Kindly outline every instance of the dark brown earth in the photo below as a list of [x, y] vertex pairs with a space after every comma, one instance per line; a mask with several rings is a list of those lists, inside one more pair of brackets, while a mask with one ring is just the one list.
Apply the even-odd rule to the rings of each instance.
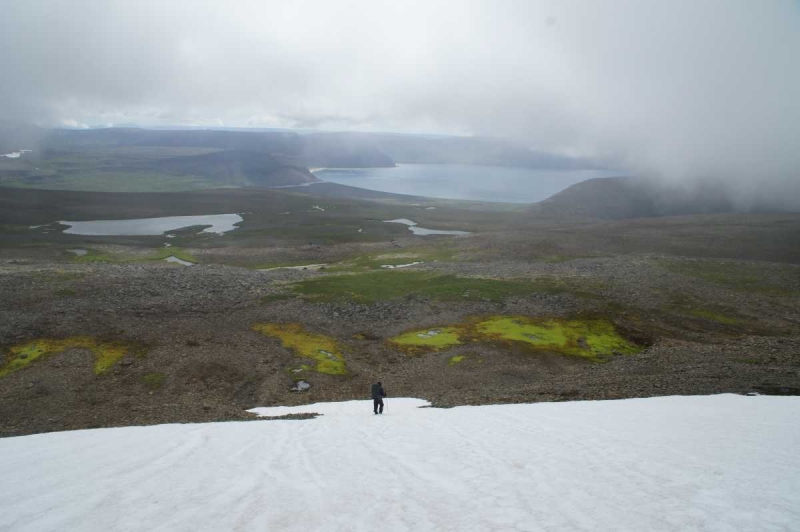
[[[227, 191], [219, 198], [227, 212], [252, 212], [242, 228], [222, 237], [180, 236], [174, 244], [198, 259], [197, 266], [183, 267], [158, 261], [130, 262], [131, 258], [144, 258], [164, 245], [164, 237], [82, 237], [26, 227], [70, 216], [86, 219], [110, 207], [64, 195], [70, 202], [37, 210], [20, 192], [2, 215], [7, 225], [0, 227], [0, 352], [33, 339], [85, 335], [126, 343], [136, 348], [106, 374], [95, 376], [91, 352], [71, 350], [38, 360], [22, 370], [0, 378], [0, 436], [110, 426], [247, 419], [249, 407], [367, 398], [370, 382], [381, 379], [390, 396], [422, 397], [441, 407], [465, 404], [629, 398], [679, 394], [748, 393], [798, 394], [800, 378], [800, 214], [726, 214], [612, 221], [553, 221], [508, 208], [441, 202], [412, 206], [393, 197], [392, 202], [344, 200], [284, 193]], [[386, 339], [410, 329], [445, 325], [473, 317], [499, 314], [538, 317], [603, 317], [644, 348], [640, 354], [615, 356], [603, 364], [508, 344], [474, 343], [413, 357], [389, 345]], [[370, 303], [343, 298], [326, 301], [294, 295], [290, 284], [308, 278], [353, 274], [353, 270], [332, 271], [357, 257], [394, 253], [434, 257], [408, 269], [470, 278], [520, 280], [543, 283], [540, 291], [492, 300], [447, 300], [414, 293]], [[250, 330], [253, 323], [301, 323], [310, 331], [336, 338], [346, 358], [347, 375], [306, 374], [311, 390], [290, 392], [294, 379], [287, 369], [301, 360], [275, 340]], [[109, 199], [125, 205], [123, 218], [147, 203], [147, 215], [194, 214], [194, 205], [132, 197]], [[380, 221], [403, 216], [435, 228], [468, 229], [476, 233], [465, 237], [417, 237], [403, 226]], [[65, 249], [87, 248], [111, 261], [77, 262]], [[284, 263], [327, 263], [324, 270], [256, 269]], [[144, 377], [162, 373], [163, 381], [155, 386]], [[447, 363], [455, 354], [467, 356], [459, 365]], [[283, 208], [299, 214], [287, 223]], [[313, 213], [316, 203], [327, 210]]]

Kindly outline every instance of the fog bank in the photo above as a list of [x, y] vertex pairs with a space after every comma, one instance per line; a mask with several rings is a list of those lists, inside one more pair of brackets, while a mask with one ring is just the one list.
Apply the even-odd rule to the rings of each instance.
[[764, 197], [800, 208], [800, 69], [796, 68], [800, 39], [800, 4], [792, 1], [711, 0], [662, 2], [637, 0], [460, 2], [412, 1], [397, 3], [352, 1], [241, 2], [203, 1], [142, 2], [13, 0], [6, 3], [0, 23], [3, 81], [0, 85], [0, 119], [76, 127], [111, 124], [279, 127], [374, 131], [411, 131], [510, 137], [538, 150], [614, 159], [634, 173], [690, 190], [698, 180], [719, 183], [741, 207]]

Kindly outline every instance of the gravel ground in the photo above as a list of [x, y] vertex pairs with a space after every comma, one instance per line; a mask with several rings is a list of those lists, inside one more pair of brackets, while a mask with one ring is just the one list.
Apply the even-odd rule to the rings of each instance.
[[[36, 255], [0, 261], [0, 347], [5, 349], [32, 339], [85, 335], [125, 342], [137, 348], [105, 374], [94, 376], [92, 353], [75, 349], [39, 360], [27, 368], [0, 379], [0, 436], [105, 426], [249, 419], [246, 408], [366, 397], [371, 382], [381, 378], [391, 396], [423, 397], [442, 407], [467, 404], [621, 398], [679, 394], [746, 393], [795, 394], [800, 390], [800, 304], [797, 292], [800, 269], [797, 265], [754, 262], [731, 263], [758, 267], [768, 291], [731, 288], [670, 270], [664, 262], [693, 260], [649, 254], [610, 255], [554, 261], [495, 257], [482, 261], [476, 240], [464, 239], [457, 244], [461, 260], [428, 262], [413, 268], [462, 276], [519, 279], [549, 278], [568, 285], [566, 289], [490, 301], [447, 302], [414, 295], [370, 304], [316, 302], [298, 298], [284, 299], [264, 298], [287, 290], [285, 284], [331, 272], [283, 269], [263, 271], [213, 264], [185, 267], [161, 263], [108, 264], [56, 262]], [[641, 354], [615, 357], [602, 365], [556, 354], [534, 353], [519, 346], [473, 343], [413, 358], [388, 346], [385, 339], [409, 329], [456, 323], [472, 316], [495, 314], [568, 317], [582, 314], [600, 315], [614, 322], [621, 331], [647, 347]], [[300, 322], [310, 330], [338, 338], [346, 357], [348, 375], [334, 376], [312, 373], [303, 378], [312, 385], [309, 391], [292, 393], [293, 377], [287, 369], [300, 360], [276, 341], [250, 330], [258, 322]], [[391, 243], [297, 248], [294, 256], [323, 261], [407, 246], [410, 240]], [[699, 306], [734, 316], [735, 325], [691, 315], [690, 310]], [[225, 250], [196, 250], [223, 262]], [[160, 386], [147, 383], [146, 375], [163, 374]], [[454, 367], [447, 362], [454, 355], [465, 355], [465, 360]]]

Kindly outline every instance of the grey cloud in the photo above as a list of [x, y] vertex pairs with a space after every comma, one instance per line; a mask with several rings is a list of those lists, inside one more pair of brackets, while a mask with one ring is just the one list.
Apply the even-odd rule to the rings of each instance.
[[800, 45], [800, 8], [792, 0], [759, 2], [749, 0], [657, 1], [631, 0], [562, 1], [368, 2], [364, 1], [224, 2], [220, 0], [155, 2], [10, 0], [0, 21], [0, 48], [3, 52], [0, 117], [54, 125], [67, 120], [84, 123], [248, 125], [443, 132], [513, 137], [539, 149], [617, 158], [638, 174], [679, 185], [698, 179], [718, 180], [741, 199], [764, 193], [799, 197], [800, 75], [796, 58]]

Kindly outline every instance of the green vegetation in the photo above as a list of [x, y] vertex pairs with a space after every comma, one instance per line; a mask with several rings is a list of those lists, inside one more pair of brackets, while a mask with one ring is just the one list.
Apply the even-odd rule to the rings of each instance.
[[158, 389], [162, 387], [167, 375], [163, 373], [150, 373], [142, 376], [142, 381], [150, 388], [154, 389]]
[[726, 325], [738, 325], [742, 323], [740, 319], [733, 317], [711, 310], [703, 308], [694, 308], [689, 313], [694, 316]]
[[342, 375], [347, 372], [344, 358], [335, 340], [327, 336], [306, 331], [302, 325], [294, 323], [286, 324], [278, 324], [265, 323], [252, 325], [252, 329], [262, 334], [280, 339], [284, 347], [291, 350], [300, 356], [312, 359], [317, 362], [313, 370], [318, 372], [333, 375]]
[[73, 297], [77, 295], [77, 291], [73, 289], [68, 288], [64, 288], [56, 291], [55, 294], [58, 297]]
[[31, 273], [37, 278], [45, 282], [58, 283], [64, 283], [85, 278], [85, 272], [66, 271], [61, 269], [57, 269], [55, 270], [43, 270]]
[[5, 176], [0, 179], [0, 186], [28, 188], [43, 188], [51, 190], [66, 190], [106, 192], [172, 192], [198, 190], [219, 187], [212, 180], [186, 175], [171, 175], [164, 173], [148, 171], [123, 170], [117, 171], [104, 171], [93, 168], [82, 172], [74, 172], [45, 175], [41, 173], [32, 177], [13, 177]]
[[[28, 226], [20, 225], [4, 224], [0, 224], [0, 234], [30, 234], [31, 230]], [[2, 180], [0, 180], [0, 186], [2, 186]]]
[[35, 167], [30, 163], [20, 160], [18, 171], [11, 175], [0, 176], [0, 185], [13, 187], [114, 192], [164, 192], [197, 190], [218, 187], [222, 184], [196, 167], [174, 168], [161, 168], [159, 161], [190, 161], [192, 157], [203, 157], [220, 150], [216, 149], [186, 147], [148, 146], [108, 147], [91, 146], [77, 151], [60, 150], [37, 162]]
[[4, 365], [0, 367], [0, 378], [26, 367], [39, 358], [63, 352], [69, 349], [84, 349], [93, 352], [95, 356], [94, 372], [98, 375], [102, 374], [112, 367], [130, 351], [129, 347], [120, 343], [99, 341], [94, 338], [86, 336], [77, 336], [59, 340], [42, 338], [12, 347], [9, 352], [10, 356]]
[[641, 351], [638, 346], [619, 335], [611, 323], [602, 319], [588, 320], [562, 320], [558, 319], [542, 320], [534, 320], [523, 317], [506, 317], [498, 316], [479, 322], [475, 327], [478, 335], [484, 338], [522, 342], [536, 349], [581, 357], [598, 362], [604, 357], [615, 353], [630, 354]]
[[764, 266], [753, 264], [729, 261], [695, 260], [686, 260], [682, 261], [668, 260], [661, 263], [663, 267], [674, 273], [696, 278], [731, 289], [747, 292], [758, 292], [770, 294], [787, 296], [798, 292], [784, 289], [770, 281], [769, 277], [764, 275]]
[[[339, 220], [326, 213], [306, 213], [296, 219], [287, 219], [278, 224], [271, 220], [266, 221], [265, 226], [245, 228], [245, 230], [228, 233], [233, 238], [262, 239], [267, 238], [290, 242], [302, 242], [306, 243], [310, 241], [318, 245], [326, 245], [347, 242], [378, 242], [386, 239], [389, 235], [387, 230], [358, 233], [359, 220], [350, 221], [346, 219]], [[327, 223], [314, 219], [318, 217], [325, 220], [334, 219], [337, 223]], [[273, 267], [269, 264], [263, 264], [258, 267]]]
[[269, 294], [264, 296], [260, 298], [260, 303], [268, 304], [273, 302], [287, 300], [292, 299], [297, 296], [291, 294], [279, 293], [275, 293], [273, 294]]
[[419, 331], [412, 331], [393, 337], [390, 342], [407, 350], [414, 350], [418, 348], [423, 348], [427, 350], [437, 350], [461, 344], [460, 332], [457, 327], [444, 327], [442, 328], [432, 328]]
[[575, 260], [594, 258], [602, 257], [604, 255], [598, 254], [579, 254], [557, 254], [545, 255], [538, 258], [539, 261], [553, 264], [569, 262]]
[[168, 248], [157, 248], [152, 252], [145, 255], [126, 255], [107, 253], [101, 253], [89, 248], [86, 255], [73, 257], [72, 260], [76, 262], [97, 262], [126, 263], [145, 262], [163, 260], [170, 256], [174, 256], [182, 260], [198, 264], [198, 260], [192, 255], [181, 248], [173, 247]]
[[464, 361], [466, 357], [466, 355], [457, 355], [451, 357], [448, 362], [449, 365], [452, 366], [456, 365]]
[[712, 321], [724, 325], [736, 326], [745, 324], [744, 320], [737, 318], [735, 310], [728, 308], [710, 308], [697, 299], [685, 294], [677, 294], [670, 297], [670, 304], [666, 305], [664, 310], [670, 313]]
[[[436, 351], [469, 341], [505, 341], [525, 344], [532, 349], [580, 357], [597, 362], [613, 354], [632, 354], [641, 351], [640, 347], [620, 336], [611, 323], [602, 319], [537, 319], [515, 316], [495, 316], [475, 321], [472, 321], [441, 328], [410, 331], [389, 339], [389, 343], [398, 347], [411, 354], [427, 351]], [[456, 360], [451, 359], [451, 365], [460, 362], [463, 358]]]
[[248, 266], [248, 269], [266, 270], [284, 268], [301, 268], [307, 266], [322, 264], [318, 262], [308, 261], [302, 261], [300, 262], [284, 262], [268, 263], [264, 263]]
[[329, 269], [334, 272], [364, 272], [387, 269], [383, 266], [396, 266], [418, 262], [422, 263], [451, 260], [454, 252], [446, 246], [446, 244], [433, 249], [423, 248], [404, 249], [393, 252], [383, 252], [363, 255], [332, 265]]
[[439, 275], [430, 272], [410, 271], [388, 271], [349, 275], [329, 276], [302, 281], [293, 285], [296, 292], [321, 300], [351, 299], [355, 301], [369, 303], [381, 300], [400, 298], [411, 294], [442, 300], [479, 300], [500, 301], [511, 296], [521, 296], [537, 293], [571, 293], [581, 296], [585, 295], [597, 297], [593, 294], [579, 290], [569, 283], [543, 278], [531, 281], [523, 280], [507, 280]]

